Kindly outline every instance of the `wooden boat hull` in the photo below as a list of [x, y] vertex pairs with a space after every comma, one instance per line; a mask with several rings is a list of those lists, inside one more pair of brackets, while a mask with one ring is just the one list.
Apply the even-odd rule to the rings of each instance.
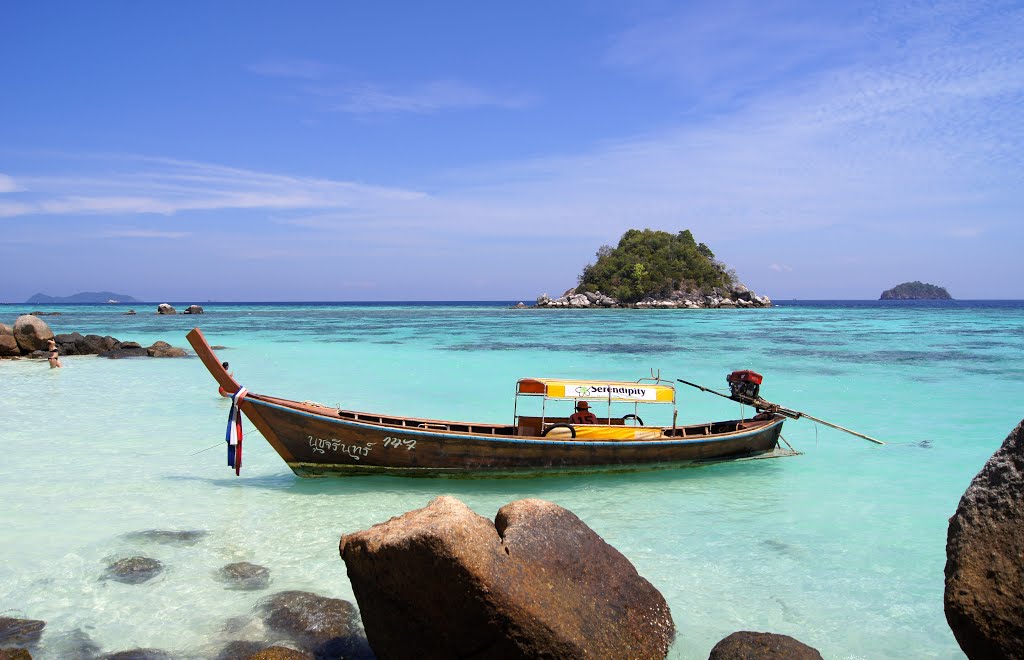
[[[539, 437], [523, 426], [483, 424], [376, 415], [250, 393], [241, 400], [239, 407], [293, 471], [300, 476], [388, 474], [406, 476], [514, 476], [668, 468], [681, 465], [793, 454], [777, 449], [784, 418], [777, 415], [755, 420], [736, 420], [657, 430], [663, 437], [630, 440], [553, 437]], [[189, 333], [188, 339], [222, 388], [231, 395], [241, 388], [221, 365], [198, 329]]]
[[769, 455], [776, 450], [784, 418], [773, 419], [750, 428], [741, 428], [750, 422], [737, 421], [715, 423], [720, 427], [732, 426], [737, 430], [701, 437], [627, 441], [593, 441], [574, 439], [525, 438], [508, 435], [444, 431], [412, 426], [384, 425], [342, 418], [333, 410], [320, 415], [305, 403], [298, 409], [284, 400], [250, 397], [243, 402], [242, 410], [265, 434], [297, 476], [384, 474], [408, 476], [486, 476], [500, 473], [515, 475], [557, 474], [594, 471], [651, 469]]

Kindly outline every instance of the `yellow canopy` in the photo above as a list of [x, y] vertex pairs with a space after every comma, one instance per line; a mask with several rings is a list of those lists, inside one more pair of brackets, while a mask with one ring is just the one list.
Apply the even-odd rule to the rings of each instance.
[[543, 378], [524, 378], [517, 382], [517, 394], [528, 395], [540, 395], [554, 399], [583, 399], [594, 400], [661, 403], [675, 403], [675, 391], [673, 385], [630, 382], [596, 381]]

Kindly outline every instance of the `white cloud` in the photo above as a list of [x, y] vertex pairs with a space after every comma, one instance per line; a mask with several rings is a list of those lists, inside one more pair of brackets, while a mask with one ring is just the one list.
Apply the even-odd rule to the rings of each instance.
[[6, 193], [18, 191], [18, 188], [13, 178], [2, 173], [0, 173], [0, 193]]
[[793, 268], [787, 265], [781, 264], [773, 263], [769, 265], [769, 269], [776, 272], [792, 272]]

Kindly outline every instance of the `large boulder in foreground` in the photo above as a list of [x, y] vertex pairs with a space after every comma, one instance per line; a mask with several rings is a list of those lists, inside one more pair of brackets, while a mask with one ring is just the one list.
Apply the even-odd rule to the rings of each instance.
[[734, 632], [719, 642], [711, 651], [708, 660], [823, 660], [821, 654], [815, 649], [789, 636], [771, 633], [762, 633], [746, 631]]
[[22, 353], [27, 354], [39, 350], [45, 350], [47, 346], [47, 340], [53, 338], [54, 334], [47, 324], [36, 316], [28, 315], [22, 315], [16, 319], [13, 329], [13, 334]]
[[976, 476], [961, 499], [956, 511], [949, 523], [946, 550], [944, 606], [947, 621], [962, 649], [969, 658], [1024, 658], [1024, 421], [1009, 435]]
[[493, 524], [453, 497], [438, 497], [427, 506], [342, 538], [340, 546], [370, 643], [379, 658], [449, 658], [453, 657], [530, 658], [664, 658], [674, 637], [674, 626], [666, 600], [626, 559], [571, 512], [552, 503], [534, 499], [513, 502], [500, 509]]

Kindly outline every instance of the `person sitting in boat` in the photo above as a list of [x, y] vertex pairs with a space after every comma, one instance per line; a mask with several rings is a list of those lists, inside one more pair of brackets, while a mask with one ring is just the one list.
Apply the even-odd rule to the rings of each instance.
[[589, 404], [585, 401], [579, 401], [576, 405], [576, 412], [568, 418], [571, 424], [596, 424], [598, 421], [596, 415], [589, 411]]

